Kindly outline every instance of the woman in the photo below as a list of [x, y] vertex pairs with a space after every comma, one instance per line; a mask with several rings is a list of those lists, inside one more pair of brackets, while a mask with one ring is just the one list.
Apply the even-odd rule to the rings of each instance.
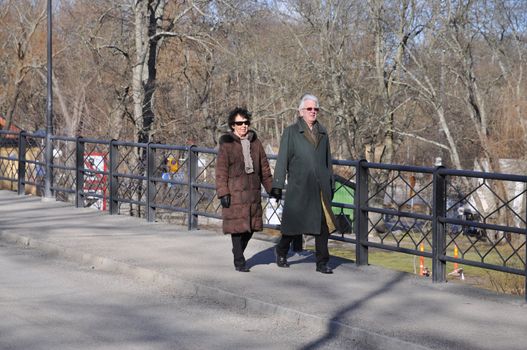
[[262, 145], [255, 132], [249, 129], [251, 119], [251, 115], [245, 108], [236, 108], [229, 113], [228, 120], [231, 132], [220, 137], [218, 154], [216, 162], [216, 182], [217, 194], [222, 204], [223, 232], [231, 235], [235, 270], [242, 272], [249, 272], [244, 256], [244, 251], [253, 233], [263, 229], [261, 198], [261, 184], [268, 193], [272, 185], [272, 177], [268, 161]]

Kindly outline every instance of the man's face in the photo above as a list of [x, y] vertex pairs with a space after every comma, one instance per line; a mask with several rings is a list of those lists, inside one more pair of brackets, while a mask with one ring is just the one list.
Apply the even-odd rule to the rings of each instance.
[[300, 109], [300, 115], [304, 120], [310, 126], [314, 124], [317, 118], [318, 112], [318, 107], [315, 101], [310, 100], [306, 100], [303, 104], [303, 108]]

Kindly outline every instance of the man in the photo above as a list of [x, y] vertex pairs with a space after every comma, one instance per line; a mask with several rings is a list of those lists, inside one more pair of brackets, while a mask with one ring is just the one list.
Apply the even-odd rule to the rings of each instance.
[[276, 257], [276, 262], [279, 267], [289, 267], [287, 260], [287, 254], [291, 241], [302, 234], [315, 235], [316, 263], [316, 271], [327, 274], [333, 273], [331, 268], [327, 264], [329, 260], [328, 240], [329, 234], [335, 230], [335, 219], [331, 211], [331, 202], [333, 190], [333, 179], [330, 144], [326, 129], [317, 120], [319, 105], [318, 100], [315, 96], [307, 94], [302, 97], [299, 107], [299, 117], [295, 124], [290, 125], [285, 129], [281, 139], [279, 152], [276, 164], [271, 195], [277, 199], [281, 198], [287, 175], [287, 195], [284, 205], [282, 216], [281, 230], [282, 236], [275, 249]]

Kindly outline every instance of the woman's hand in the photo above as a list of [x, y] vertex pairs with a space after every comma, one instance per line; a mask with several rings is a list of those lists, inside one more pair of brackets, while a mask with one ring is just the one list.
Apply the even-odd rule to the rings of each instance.
[[230, 208], [231, 196], [232, 195], [228, 194], [224, 196], [219, 198], [222, 206], [224, 208]]

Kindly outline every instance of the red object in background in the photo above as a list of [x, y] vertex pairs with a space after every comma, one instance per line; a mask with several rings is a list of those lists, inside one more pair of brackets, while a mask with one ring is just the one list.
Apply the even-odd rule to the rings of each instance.
[[107, 159], [107, 154], [96, 152], [84, 154], [84, 166], [85, 170], [83, 192], [94, 192], [103, 196], [102, 200], [102, 204], [99, 209], [104, 211], [107, 210], [107, 189], [108, 175], [99, 172], [108, 172]]
[[[13, 123], [9, 128], [9, 130], [7, 131], [19, 133], [22, 130], [16, 126]], [[4, 118], [0, 116], [0, 130], [2, 130], [4, 129], [7, 122], [8, 121]], [[18, 138], [18, 135], [14, 135], [10, 134], [11, 135], [5, 135], [4, 137], [8, 139], [14, 139]]]

